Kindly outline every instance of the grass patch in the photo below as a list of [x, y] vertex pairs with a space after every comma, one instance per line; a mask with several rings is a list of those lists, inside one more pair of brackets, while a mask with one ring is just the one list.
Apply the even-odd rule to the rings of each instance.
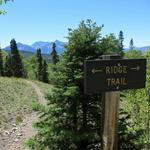
[[12, 126], [12, 124], [17, 123], [17, 124], [21, 123], [26, 115], [32, 112], [32, 105], [37, 99], [37, 95], [32, 87], [29, 84], [28, 85], [24, 79], [10, 78], [4, 77], [0, 77], [0, 129], [3, 128], [7, 129], [8, 128]]
[[45, 96], [50, 94], [52, 90], [52, 87], [54, 87], [50, 84], [45, 83], [37, 81], [32, 81], [34, 82], [40, 87], [41, 91]]
[[19, 124], [23, 122], [23, 120], [22, 116], [17, 116], [16, 119], [16, 124]]

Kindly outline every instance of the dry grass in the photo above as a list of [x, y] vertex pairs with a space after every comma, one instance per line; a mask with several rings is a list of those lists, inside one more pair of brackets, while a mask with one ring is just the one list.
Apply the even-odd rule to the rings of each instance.
[[32, 111], [32, 104], [37, 101], [37, 96], [33, 88], [28, 85], [25, 81], [24, 79], [8, 78], [4, 77], [0, 77], [0, 129], [7, 129], [11, 127], [13, 125], [11, 124], [16, 124], [21, 123], [24, 118], [25, 115], [31, 113]]

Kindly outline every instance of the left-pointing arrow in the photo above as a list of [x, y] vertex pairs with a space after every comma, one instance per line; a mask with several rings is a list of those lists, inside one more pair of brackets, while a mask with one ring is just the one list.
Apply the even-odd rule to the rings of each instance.
[[98, 72], [103, 72], [103, 70], [97, 70], [94, 68], [90, 71], [94, 74]]

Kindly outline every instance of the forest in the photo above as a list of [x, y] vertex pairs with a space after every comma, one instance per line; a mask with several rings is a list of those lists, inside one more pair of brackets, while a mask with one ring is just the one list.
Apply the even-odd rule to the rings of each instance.
[[103, 55], [112, 55], [117, 54], [124, 58], [147, 58], [147, 73], [146, 88], [135, 90], [127, 90], [121, 91], [119, 119], [118, 138], [118, 150], [140, 150], [149, 149], [150, 143], [150, 118], [149, 110], [150, 108], [150, 72], [149, 68], [150, 50], [143, 52], [135, 49], [133, 38], [129, 43], [129, 50], [124, 50], [124, 36], [122, 31], [120, 31], [117, 38], [112, 32], [106, 36], [102, 36], [103, 25], [99, 26], [93, 21], [88, 19], [88, 20], [80, 22], [79, 26], [75, 29], [69, 29], [67, 38], [68, 42], [65, 46], [65, 51], [60, 55], [58, 55], [56, 49], [57, 45], [53, 42], [52, 50], [49, 55], [49, 59], [44, 59], [41, 53], [41, 49], [37, 49], [36, 54], [26, 58], [19, 52], [15, 39], [12, 39], [10, 43], [11, 51], [7, 52], [4, 50], [0, 50], [0, 76], [7, 77], [24, 78], [32, 80], [38, 80], [52, 85], [52, 92], [45, 95], [49, 103], [45, 106], [38, 104], [32, 108], [40, 114], [40, 118], [38, 122], [34, 124], [34, 126], [38, 132], [35, 136], [27, 141], [27, 144], [30, 149], [42, 150], [46, 149], [55, 150], [94, 150], [101, 149], [101, 129], [102, 99], [102, 94], [84, 95], [84, 61], [98, 59]]
[[[145, 16], [148, 14], [148, 1], [144, 3], [134, 2], [126, 3], [119, 1], [116, 3], [109, 1], [109, 3], [101, 3], [96, 0], [92, 3], [86, 3], [87, 9], [84, 3], [79, 2], [71, 4], [63, 1], [58, 3], [48, 2], [40, 3], [27, 2], [25, 6], [21, 7], [21, 3], [16, 3], [15, 8], [21, 12], [16, 13], [14, 8], [10, 8], [12, 17], [7, 16], [7, 7], [0, 8], [0, 16], [7, 18], [2, 20], [1, 41], [4, 38], [3, 25], [6, 26], [5, 33], [7, 36], [12, 37], [12, 34], [6, 34], [10, 28], [17, 32], [21, 28], [19, 34], [26, 35], [26, 40], [33, 34], [42, 36], [45, 30], [45, 37], [51, 27], [56, 36], [57, 24], [59, 24], [59, 28], [66, 25], [70, 26], [66, 37], [67, 41], [64, 47], [64, 52], [58, 55], [57, 48], [57, 44], [54, 42], [48, 55], [42, 54], [42, 49], [37, 48], [36, 52], [31, 54], [26, 52], [23, 53], [18, 47], [15, 37], [10, 41], [10, 51], [6, 50], [0, 47], [0, 149], [5, 150], [22, 150], [27, 149], [34, 150], [98, 150], [103, 149], [103, 137], [102, 133], [103, 121], [103, 111], [104, 93], [94, 94], [85, 94], [85, 85], [84, 87], [85, 74], [84, 70], [85, 62], [91, 60], [99, 60], [104, 56], [118, 56], [122, 59], [146, 59], [146, 88], [125, 90], [120, 90], [120, 100], [117, 137], [117, 141], [116, 146], [118, 150], [150, 150], [150, 49], [143, 51], [137, 49], [134, 43], [134, 38], [139, 39], [145, 39], [147, 32], [146, 28], [149, 22]], [[103, 35], [104, 26], [89, 19], [80, 21], [77, 26], [73, 27], [76, 22], [87, 17], [95, 18], [97, 20], [101, 19], [109, 25], [106, 28], [109, 33]], [[129, 48], [125, 48], [125, 40], [128, 33], [134, 37], [129, 42]], [[0, 0], [0, 6], [9, 5], [8, 2], [14, 0]], [[28, 136], [24, 135], [32, 130], [32, 125], [35, 130], [33, 136]], [[117, 80], [115, 83], [127, 84], [125, 80]], [[33, 33], [26, 34], [22, 31], [31, 32], [26, 28], [30, 28], [31, 25]], [[115, 28], [119, 32], [117, 37], [115, 33], [110, 33], [110, 30], [116, 31]], [[125, 65], [120, 72], [128, 73]], [[107, 68], [107, 75], [115, 71]], [[114, 84], [114, 81], [108, 80], [109, 85]], [[95, 68], [92, 71], [93, 75], [96, 71]], [[75, 22], [71, 21], [77, 18], [78, 18]], [[136, 36], [138, 31], [140, 37]], [[69, 22], [64, 22], [65, 18]], [[19, 15], [15, 18], [14, 14]], [[122, 31], [126, 30], [127, 34]], [[141, 37], [144, 32], [145, 36]], [[38, 30], [39, 34], [36, 34]], [[6, 21], [8, 18], [9, 22]]]

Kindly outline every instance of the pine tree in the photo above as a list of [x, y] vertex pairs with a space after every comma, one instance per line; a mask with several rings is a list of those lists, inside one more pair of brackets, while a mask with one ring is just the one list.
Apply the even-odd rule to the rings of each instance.
[[129, 49], [132, 50], [134, 50], [135, 46], [134, 48], [134, 42], [132, 37], [129, 44]]
[[59, 57], [56, 50], [56, 44], [54, 42], [52, 45], [52, 50], [51, 55], [50, 53], [52, 63], [55, 64], [59, 61]]
[[4, 72], [5, 76], [9, 77], [13, 76], [12, 65], [11, 67], [12, 60], [11, 59], [11, 55], [10, 54], [7, 56], [6, 57], [4, 68]]
[[43, 60], [41, 52], [41, 49], [37, 49], [37, 79], [40, 81], [42, 81], [43, 77], [42, 78], [43, 74], [42, 76], [43, 73], [42, 71], [43, 69]]
[[123, 53], [124, 48], [123, 42], [124, 40], [123, 31], [120, 31], [119, 34], [119, 46], [120, 50], [120, 54], [123, 58], [124, 52]]
[[3, 60], [3, 56], [1, 48], [0, 49], [0, 76], [3, 76], [4, 75], [4, 71]]
[[48, 70], [46, 60], [44, 60], [43, 65], [43, 72], [42, 77], [43, 77], [42, 81], [46, 83], [50, 82], [49, 81], [48, 76], [48, 72], [47, 68]]
[[[100, 56], [101, 52], [99, 45], [100, 43], [100, 35], [101, 27], [97, 27], [97, 25], [89, 20], [86, 22], [81, 22], [79, 29], [70, 31], [68, 36], [69, 42], [66, 48], [67, 50], [61, 59], [60, 63], [57, 63], [55, 75], [53, 80], [55, 84], [52, 94], [50, 97], [49, 106], [50, 107], [41, 121], [37, 125], [40, 129], [39, 136], [44, 136], [44, 141], [38, 140], [39, 144], [35, 149], [41, 149], [47, 146], [52, 150], [59, 150], [57, 149], [66, 150], [84, 150], [91, 149], [99, 145], [100, 139], [100, 125], [101, 95], [89, 96], [84, 95], [83, 91], [83, 66], [84, 60], [89, 59], [97, 58]], [[40, 137], [36, 139], [41, 139]]]
[[19, 53], [15, 39], [12, 39], [10, 43], [11, 51], [11, 57], [12, 63], [11, 68], [12, 66], [13, 76], [16, 77], [24, 77], [24, 69], [21, 57]]

